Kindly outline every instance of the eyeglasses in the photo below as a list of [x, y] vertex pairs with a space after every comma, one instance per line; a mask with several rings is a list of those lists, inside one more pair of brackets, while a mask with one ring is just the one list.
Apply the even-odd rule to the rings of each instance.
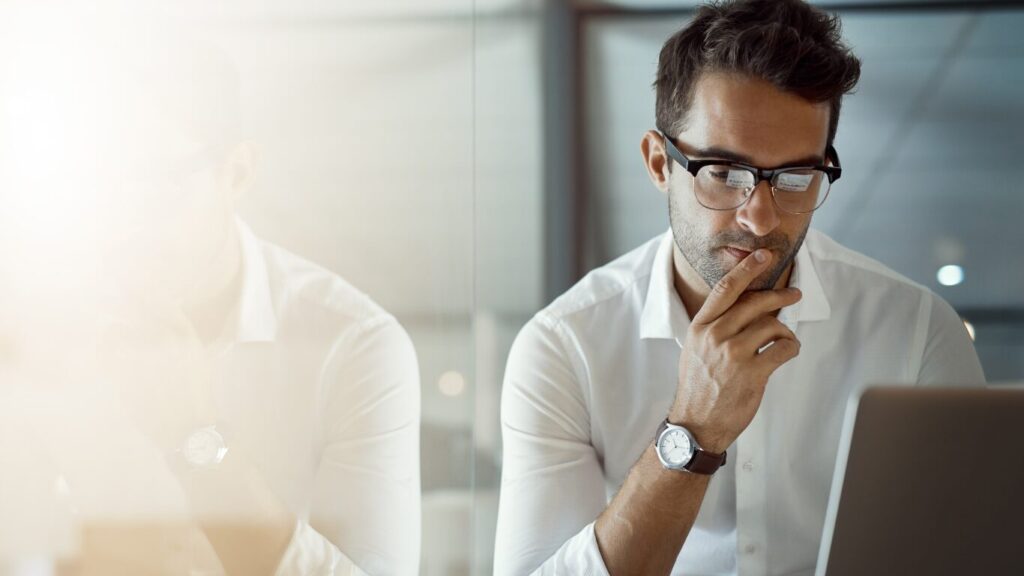
[[800, 166], [766, 169], [721, 159], [693, 160], [681, 153], [670, 138], [661, 131], [670, 158], [678, 163], [694, 177], [694, 191], [697, 201], [707, 209], [724, 211], [736, 209], [744, 205], [750, 198], [757, 185], [762, 181], [768, 181], [775, 204], [782, 211], [794, 214], [806, 214], [814, 211], [822, 205], [827, 197], [832, 183], [839, 179], [841, 171], [838, 155], [833, 146], [828, 146], [825, 157], [832, 165]]
[[161, 209], [176, 203], [180, 204], [190, 188], [191, 179], [223, 162], [229, 149], [225, 144], [212, 144], [203, 147], [197, 152], [175, 161], [167, 161], [152, 159], [146, 159], [127, 164], [118, 176], [118, 185], [112, 191], [118, 194], [119, 202], [134, 202], [138, 204]]

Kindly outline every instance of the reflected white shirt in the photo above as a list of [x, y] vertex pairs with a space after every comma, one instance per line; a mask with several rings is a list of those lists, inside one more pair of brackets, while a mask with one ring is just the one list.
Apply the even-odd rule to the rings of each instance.
[[[928, 290], [811, 229], [796, 258], [789, 285], [801, 288], [803, 300], [781, 311], [778, 319], [794, 330], [802, 345], [800, 355], [773, 373], [756, 417], [728, 451], [728, 463], [712, 478], [696, 521], [677, 559], [672, 574], [741, 576], [812, 574], [817, 557], [844, 412], [848, 398], [869, 383], [984, 384], [984, 375], [965, 329], [952, 307]], [[690, 320], [673, 286], [672, 237], [670, 231], [590, 274], [537, 315], [522, 329], [510, 352], [502, 394], [503, 466], [494, 573], [501, 575], [608, 574], [594, 537], [593, 522], [614, 496], [668, 412], [676, 391], [678, 357]]]
[[418, 572], [420, 537], [420, 497], [419, 454], [420, 393], [418, 365], [412, 342], [397, 321], [364, 295], [336, 275], [271, 244], [259, 241], [241, 222], [244, 279], [233, 343], [223, 358], [223, 378], [216, 397], [220, 417], [271, 482], [272, 486], [301, 520], [276, 574], [281, 575], [410, 575]]
[[[418, 363], [411, 341], [396, 319], [336, 275], [258, 238], [239, 220], [242, 262], [239, 296], [221, 336], [201, 351], [210, 364], [209, 382], [217, 425], [230, 449], [253, 464], [274, 494], [297, 516], [296, 529], [276, 572], [280, 576], [412, 575], [418, 573], [421, 524], [419, 450], [420, 396]], [[89, 555], [103, 566], [145, 566], [127, 573], [209, 576], [225, 573], [203, 532], [194, 523], [183, 486], [190, 480], [173, 475], [164, 452], [138, 429], [104, 370], [17, 371], [0, 360], [0, 463], [7, 474], [0, 474], [0, 573], [9, 559]], [[69, 358], [91, 358], [97, 349], [84, 336], [61, 339], [72, 350], [40, 348], [38, 363], [53, 364], [48, 355], [80, 367]], [[133, 378], [152, 378], [151, 386], [177, 385], [188, 373], [146, 374], [154, 367], [141, 360], [142, 372], [131, 372]], [[118, 537], [94, 547], [80, 546], [78, 530], [99, 527]], [[176, 342], [158, 352], [180, 353]], [[180, 355], [160, 368], [185, 362]]]

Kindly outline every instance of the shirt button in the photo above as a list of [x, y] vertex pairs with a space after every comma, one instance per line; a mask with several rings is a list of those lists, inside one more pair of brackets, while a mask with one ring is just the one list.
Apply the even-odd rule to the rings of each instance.
[[753, 470], [754, 466], [752, 461], [748, 461], [743, 464], [743, 469], [748, 472]]
[[750, 554], [754, 554], [756, 551], [756, 546], [753, 544], [747, 544], [744, 548], [744, 552], [749, 555]]

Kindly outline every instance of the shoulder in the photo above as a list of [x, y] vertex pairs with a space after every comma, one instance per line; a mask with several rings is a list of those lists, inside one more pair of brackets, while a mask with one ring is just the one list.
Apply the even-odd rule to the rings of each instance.
[[592, 271], [546, 307], [534, 315], [520, 331], [510, 351], [506, 375], [508, 381], [522, 380], [536, 383], [537, 380], [550, 380], [553, 386], [560, 382], [585, 380], [588, 369], [588, 351], [594, 340], [612, 333], [624, 336], [637, 328], [656, 253], [665, 236], [660, 235], [611, 262]]
[[640, 246], [604, 265], [593, 270], [536, 315], [535, 320], [547, 324], [556, 324], [611, 309], [621, 310], [625, 301], [630, 301], [634, 298], [642, 299], [647, 290], [655, 256], [661, 243], [665, 238], [665, 234], [661, 234]]
[[805, 242], [816, 271], [826, 290], [830, 296], [846, 294], [852, 296], [863, 293], [897, 295], [929, 300], [936, 296], [930, 289], [893, 270], [876, 260], [840, 244], [822, 232], [813, 229], [808, 232]]
[[964, 332], [961, 320], [952, 306], [929, 288], [902, 275], [875, 260], [839, 244], [821, 232], [815, 232], [813, 236], [809, 232], [807, 245], [815, 268], [833, 311], [840, 310], [840, 317], [847, 320], [847, 328], [873, 334], [884, 332], [905, 335], [907, 342], [916, 350], [923, 350], [924, 340], [939, 332]]
[[332, 340], [354, 340], [374, 334], [381, 334], [392, 344], [407, 347], [408, 336], [394, 317], [363, 292], [335, 273], [270, 242], [259, 241], [265, 262], [273, 306], [283, 337], [297, 336], [314, 339], [320, 337]]

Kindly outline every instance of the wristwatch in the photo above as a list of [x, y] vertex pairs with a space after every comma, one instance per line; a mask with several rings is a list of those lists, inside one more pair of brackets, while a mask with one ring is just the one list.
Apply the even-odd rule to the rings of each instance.
[[726, 461], [726, 451], [716, 454], [703, 450], [697, 442], [692, 433], [684, 427], [672, 424], [666, 419], [660, 426], [655, 437], [655, 447], [659, 460], [666, 469], [677, 470], [706, 475], [713, 475]]
[[228, 453], [228, 448], [223, 437], [213, 424], [196, 430], [187, 436], [181, 447], [177, 451], [189, 466], [195, 468], [213, 468], [220, 464]]

